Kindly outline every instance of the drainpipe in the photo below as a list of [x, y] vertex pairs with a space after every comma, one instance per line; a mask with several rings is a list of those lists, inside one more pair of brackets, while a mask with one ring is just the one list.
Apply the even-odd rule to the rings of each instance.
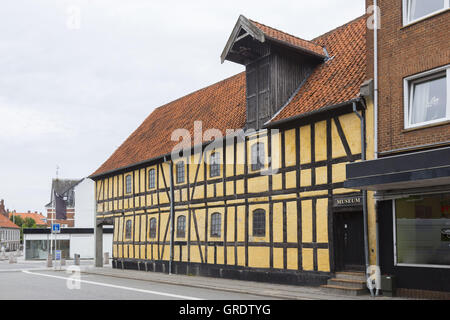
[[[364, 247], [365, 259], [366, 273], [366, 277], [368, 277], [367, 271], [369, 270], [369, 255], [368, 232], [368, 219], [367, 196], [367, 190], [362, 191], [363, 204], [364, 236]], [[364, 161], [366, 160], [366, 148], [365, 129], [365, 119], [357, 110], [356, 102], [353, 102], [353, 112], [357, 115], [360, 120], [361, 124], [361, 160]], [[370, 289], [372, 297], [374, 295], [372, 289]]]
[[173, 184], [174, 186], [173, 171], [173, 162], [174, 161], [170, 160], [170, 211], [170, 249], [169, 270], [169, 275], [173, 274], [172, 273], [172, 266], [173, 256], [174, 248], [173, 250], [174, 238], [174, 189]]
[[[378, 57], [378, 30], [379, 26], [378, 22], [378, 18], [381, 17], [378, 9], [377, 0], [374, 0], [374, 12], [375, 16], [374, 23], [374, 83], [374, 159], [378, 159], [378, 96]], [[375, 198], [375, 202], [374, 204], [375, 208], [376, 228], [376, 264], [377, 270], [380, 270], [379, 249], [379, 235], [378, 202]], [[379, 281], [376, 281], [377, 285], [376, 290], [376, 296], [380, 295], [379, 294]]]

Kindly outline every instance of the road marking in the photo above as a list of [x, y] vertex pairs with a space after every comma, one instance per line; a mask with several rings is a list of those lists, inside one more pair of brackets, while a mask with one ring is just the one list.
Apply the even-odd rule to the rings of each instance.
[[65, 280], [78, 281], [84, 283], [96, 285], [113, 288], [126, 290], [144, 293], [159, 295], [174, 298], [184, 299], [189, 300], [202, 300], [204, 299], [194, 297], [179, 295], [161, 292], [141, 289], [115, 285], [97, 282], [85, 280], [81, 280], [73, 279], [66, 277], [51, 275], [33, 272], [27, 270], [23, 270], [24, 273], [34, 275], [48, 277]]
[[15, 268], [17, 269], [4, 269], [0, 270], [0, 273], [15, 272], [32, 271], [43, 271], [50, 270], [52, 269], [44, 268], [33, 268], [23, 269], [19, 269]]

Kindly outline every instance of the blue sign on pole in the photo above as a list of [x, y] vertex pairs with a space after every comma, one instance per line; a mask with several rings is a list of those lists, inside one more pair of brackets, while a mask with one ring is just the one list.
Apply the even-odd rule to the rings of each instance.
[[53, 224], [52, 227], [52, 233], [60, 233], [60, 224]]
[[55, 260], [60, 261], [61, 259], [61, 250], [56, 250], [55, 253]]

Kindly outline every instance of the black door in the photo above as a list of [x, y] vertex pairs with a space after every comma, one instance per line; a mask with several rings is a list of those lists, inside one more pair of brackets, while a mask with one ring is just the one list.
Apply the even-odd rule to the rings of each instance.
[[336, 213], [334, 218], [335, 242], [335, 258], [337, 271], [348, 270], [352, 270], [363, 271], [365, 267], [364, 256], [364, 237], [363, 216], [362, 212], [355, 211], [357, 212], [348, 212]]

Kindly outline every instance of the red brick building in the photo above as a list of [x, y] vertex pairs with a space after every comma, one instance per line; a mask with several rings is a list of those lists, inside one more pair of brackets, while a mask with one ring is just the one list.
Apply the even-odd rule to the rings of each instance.
[[[74, 189], [76, 185], [80, 182], [80, 180], [60, 179], [53, 179], [52, 183], [51, 192], [51, 200], [45, 207], [47, 210], [47, 224], [49, 227], [53, 223], [58, 223], [62, 225], [60, 226], [66, 228], [69, 227], [74, 227], [75, 211], [75, 194]], [[56, 219], [54, 205], [54, 192], [63, 197], [66, 204], [66, 220], [60, 220]]]
[[[376, 160], [347, 165], [347, 178], [345, 187], [376, 191], [378, 223], [377, 231], [379, 243], [377, 261], [382, 273], [394, 275], [400, 294], [418, 296], [449, 297], [450, 287], [450, 77], [450, 13], [448, 0], [386, 0], [377, 2], [380, 21], [380, 29], [367, 31], [367, 79], [374, 79], [374, 97], [379, 98], [374, 110], [378, 113], [375, 136], [377, 142]], [[374, 0], [367, 0], [368, 13], [373, 12]]]

